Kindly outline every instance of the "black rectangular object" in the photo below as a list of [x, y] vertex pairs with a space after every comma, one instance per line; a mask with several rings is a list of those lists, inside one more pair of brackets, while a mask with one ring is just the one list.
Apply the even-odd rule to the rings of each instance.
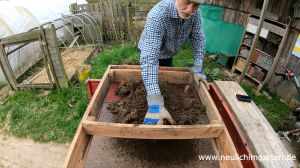
[[237, 99], [240, 101], [251, 102], [251, 98], [249, 96], [245, 95], [236, 94]]

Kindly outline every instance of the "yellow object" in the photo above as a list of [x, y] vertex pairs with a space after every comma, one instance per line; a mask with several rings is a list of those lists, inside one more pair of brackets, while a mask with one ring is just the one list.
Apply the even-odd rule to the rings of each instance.
[[91, 69], [90, 65], [80, 65], [78, 68], [77, 72], [78, 74], [78, 78], [80, 82], [83, 82], [84, 81], [89, 77]]

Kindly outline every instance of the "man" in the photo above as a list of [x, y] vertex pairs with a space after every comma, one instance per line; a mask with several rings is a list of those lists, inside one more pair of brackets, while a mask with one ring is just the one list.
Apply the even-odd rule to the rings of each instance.
[[193, 73], [196, 79], [203, 81], [207, 84], [205, 75], [201, 72], [203, 59], [205, 52], [205, 46], [206, 40], [201, 25], [200, 11], [198, 9], [203, 0], [163, 0], [154, 6], [148, 14], [145, 27], [140, 39], [138, 47], [141, 51], [140, 56], [140, 61], [143, 80], [147, 91], [147, 100], [149, 109], [148, 110], [144, 120], [144, 124], [148, 124], [159, 125], [163, 124], [163, 118], [175, 125], [175, 122], [170, 115], [164, 106], [164, 101], [159, 88], [158, 81], [158, 66], [172, 66], [172, 58], [181, 48], [188, 37], [193, 48], [194, 62], [194, 66], [190, 68], [191, 73]]

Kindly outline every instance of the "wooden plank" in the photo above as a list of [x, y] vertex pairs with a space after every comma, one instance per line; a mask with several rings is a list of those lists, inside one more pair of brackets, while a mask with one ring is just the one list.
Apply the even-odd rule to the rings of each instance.
[[99, 113], [105, 98], [105, 96], [110, 84], [109, 75], [109, 71], [106, 71], [102, 78], [102, 79], [99, 84], [95, 92], [93, 97], [90, 102], [82, 119], [82, 121], [85, 121], [88, 117], [89, 116], [96, 116], [97, 120], [100, 115], [100, 113]]
[[78, 34], [73, 40], [69, 46], [68, 48], [72, 48], [76, 41], [78, 40], [79, 36]]
[[[159, 71], [158, 74], [158, 78], [159, 82], [181, 83], [189, 84], [188, 83], [192, 73], [189, 72], [182, 72], [181, 75], [178, 75], [178, 72], [174, 71]], [[127, 69], [111, 69], [113, 70], [109, 70], [113, 73], [113, 79], [116, 80], [122, 80], [126, 81], [133, 80], [138, 81], [142, 80], [141, 70], [140, 72], [140, 70], [132, 69], [133, 70]]]
[[[53, 36], [48, 39], [52, 39], [54, 41], [54, 45], [53, 49], [55, 49], [56, 54], [52, 55], [50, 55], [51, 59], [54, 59], [56, 57], [57, 60], [58, 58], [58, 64], [54, 64], [54, 67], [56, 67], [55, 75], [57, 75], [57, 79], [59, 86], [59, 88], [67, 88], [68, 86], [68, 80], [64, 67], [61, 56], [59, 51], [58, 42], [57, 40], [55, 28], [53, 24], [51, 24], [51, 27], [49, 31]], [[49, 49], [50, 51], [52, 50], [50, 49]], [[50, 47], [49, 45], [48, 47]], [[60, 74], [62, 75], [59, 75]]]
[[16, 51], [25, 46], [29, 44], [31, 42], [27, 42], [27, 43], [19, 45], [19, 46], [8, 52], [7, 52], [6, 56], [7, 54], [7, 56]]
[[40, 36], [40, 30], [33, 30], [28, 32], [17, 34], [18, 35], [14, 35], [4, 38], [3, 37], [0, 41], [0, 44], [14, 44], [27, 42], [32, 41], [38, 40]]
[[[82, 124], [80, 124], [74, 137], [64, 163], [64, 168], [71, 168], [76, 167], [80, 168], [84, 166], [93, 136], [87, 135], [85, 131], [83, 129]], [[97, 87], [95, 94], [91, 100], [87, 108], [85, 113], [82, 118], [81, 122], [88, 120], [89, 120], [96, 117], [96, 121], [100, 115], [96, 113], [99, 112], [104, 100], [106, 93], [108, 89], [109, 85], [108, 71], [106, 71], [102, 79], [99, 84], [100, 87]]]
[[191, 126], [191, 125], [184, 126], [182, 125], [152, 125], [132, 124], [110, 123], [106, 122], [88, 121], [82, 121], [82, 125], [87, 134], [94, 135], [113, 137], [126, 138], [149, 139], [184, 139], [207, 138], [214, 138], [219, 137], [220, 133], [225, 129], [223, 124], [196, 125]]
[[[219, 161], [220, 168], [241, 168], [243, 167], [241, 161], [238, 159], [237, 158], [236, 160], [237, 152], [231, 139], [227, 129], [225, 128], [223, 132], [221, 133], [219, 137], [212, 139], [214, 146], [217, 156], [221, 159], [217, 160]], [[222, 159], [221, 157], [227, 157], [225, 156], [233, 158], [235, 159], [229, 160]]]
[[116, 1], [118, 14], [119, 23], [120, 39], [123, 40], [124, 40], [123, 25], [125, 24], [124, 19], [124, 15], [126, 14], [124, 14], [122, 9], [123, 9], [120, 4], [121, 4], [120, 0], [116, 0], [117, 2]]
[[10, 64], [7, 56], [4, 49], [4, 45], [2, 44], [0, 44], [0, 58], [1, 66], [3, 69], [3, 73], [6, 78], [7, 82], [11, 87], [13, 90], [17, 90], [17, 91], [19, 90], [17, 86], [17, 82], [13, 71]]
[[126, 38], [131, 39], [132, 39], [131, 27], [132, 23], [131, 25], [130, 20], [129, 8], [130, 7], [126, 6], [126, 17], [127, 27], [128, 37]]
[[[140, 68], [141, 70], [140, 65], [112, 65], [111, 64], [110, 69], [135, 69], [140, 70]], [[179, 72], [177, 71], [184, 72], [189, 72], [189, 69], [188, 68], [174, 67], [165, 67], [161, 66], [163, 67], [159, 67], [159, 70], [170, 71], [175, 71]]]
[[[285, 32], [285, 29], [281, 27], [275, 25], [267, 22], [265, 21], [263, 25], [263, 28], [268, 30], [269, 31], [270, 31], [281, 36], [283, 36]], [[257, 26], [259, 22], [259, 20], [255, 18], [251, 17], [249, 17], [249, 20], [248, 25], [249, 23]]]
[[[7, 85], [8, 83], [9, 89], [13, 89], [11, 83], [10, 85], [8, 77], [4, 70], [4, 66], [2, 64], [0, 60], [0, 67], [1, 69], [6, 82]], [[0, 53], [0, 57], [2, 57], [1, 52]]]
[[[268, 156], [272, 157], [277, 156], [285, 156], [289, 155], [278, 136], [273, 129], [254, 102], [249, 103], [247, 102], [241, 102], [236, 99], [236, 94], [241, 94], [246, 95], [246, 92], [242, 89], [238, 83], [231, 81], [216, 81], [215, 84], [218, 89], [230, 108], [232, 112], [235, 116], [240, 126], [245, 134], [247, 141], [251, 149], [255, 155]], [[283, 160], [273, 160], [260, 160], [258, 161], [261, 167], [293, 167], [294, 165], [293, 161]]]
[[45, 54], [47, 60], [47, 64], [49, 64], [51, 73], [52, 73], [52, 76], [54, 80], [56, 87], [60, 88], [59, 87], [57, 79], [56, 75], [55, 77], [55, 72], [52, 61], [50, 57], [50, 55], [47, 45], [47, 41], [45, 31], [42, 26], [40, 26], [41, 38], [42, 38], [41, 41], [42, 39], [41, 45], [43, 46], [43, 50]]
[[208, 117], [211, 124], [216, 123], [223, 123], [222, 119], [218, 111], [218, 110], [215, 105], [214, 102], [211, 97], [205, 85], [201, 82], [194, 80], [195, 86], [194, 84], [195, 90], [200, 98], [202, 104], [206, 106], [206, 113]]
[[48, 83], [37, 83], [33, 84], [18, 84], [17, 87], [20, 88], [53, 88], [53, 85], [52, 85]]
[[117, 5], [116, 4], [116, 0], [111, 0], [112, 10], [113, 11], [114, 25], [116, 30], [117, 40], [119, 40], [120, 36], [120, 28], [119, 24], [120, 26], [120, 21], [118, 13]]
[[87, 135], [83, 129], [81, 124], [80, 124], [75, 135], [71, 144], [64, 163], [63, 168], [83, 168], [85, 164], [87, 156], [90, 146], [93, 136]]

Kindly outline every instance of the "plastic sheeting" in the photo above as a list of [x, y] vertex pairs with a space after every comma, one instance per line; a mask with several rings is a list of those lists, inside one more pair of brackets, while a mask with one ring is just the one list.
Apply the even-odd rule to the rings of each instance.
[[82, 4], [87, 2], [84, 0], [27, 0], [12, 0], [8, 1], [0, 1], [0, 38], [20, 33], [25, 32], [34, 27], [38, 26], [43, 23], [51, 21], [64, 15], [70, 14], [69, 7], [70, 4], [75, 3]]
[[243, 26], [238, 25], [223, 21], [222, 19], [223, 11], [224, 11], [223, 7], [214, 6], [210, 5], [201, 5], [200, 8], [202, 23], [203, 30], [207, 40], [206, 46], [206, 50], [213, 53], [218, 52], [226, 52], [236, 56], [244, 30]]
[[[44, 23], [48, 22], [61, 17], [62, 15], [66, 15], [70, 14], [69, 7], [70, 4], [74, 3], [83, 4], [87, 2], [84, 0], [14, 0], [2, 1], [0, 0], [0, 38], [2, 38], [20, 33], [25, 32]], [[15, 74], [19, 71], [23, 71], [23, 67], [34, 57], [39, 50], [39, 45], [36, 41], [26, 46], [15, 52], [8, 57], [10, 63]], [[3, 82], [5, 81], [2, 71], [0, 69], [0, 81]], [[5, 50], [10, 51], [18, 46], [11, 46]]]

